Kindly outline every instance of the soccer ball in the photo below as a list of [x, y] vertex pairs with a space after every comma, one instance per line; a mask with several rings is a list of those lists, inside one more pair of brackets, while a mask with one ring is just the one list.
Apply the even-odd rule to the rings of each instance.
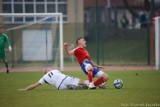
[[116, 89], [119, 89], [123, 87], [123, 81], [121, 79], [118, 79], [114, 80], [113, 84]]

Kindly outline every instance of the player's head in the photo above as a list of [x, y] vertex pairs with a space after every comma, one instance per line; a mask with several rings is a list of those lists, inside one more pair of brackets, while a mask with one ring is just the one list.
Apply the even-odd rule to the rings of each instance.
[[76, 43], [77, 45], [82, 47], [86, 47], [86, 42], [84, 38], [83, 37], [79, 37], [76, 41]]
[[44, 68], [43, 70], [44, 74], [45, 74], [53, 69], [48, 68]]

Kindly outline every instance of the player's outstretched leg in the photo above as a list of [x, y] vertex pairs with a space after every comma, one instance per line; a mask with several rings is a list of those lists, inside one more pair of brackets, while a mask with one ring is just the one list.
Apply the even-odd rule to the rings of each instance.
[[6, 73], [9, 73], [8, 62], [6, 59], [3, 59], [3, 61], [5, 64], [7, 71], [6, 69]]
[[98, 86], [106, 82], [109, 78], [109, 76], [107, 74], [103, 73], [104, 74], [93, 83], [95, 84], [93, 85]]

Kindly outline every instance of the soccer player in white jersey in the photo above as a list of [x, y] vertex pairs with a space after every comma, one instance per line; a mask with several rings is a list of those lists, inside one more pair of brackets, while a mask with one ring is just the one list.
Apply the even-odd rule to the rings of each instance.
[[[60, 90], [74, 89], [78, 89], [79, 84], [80, 85], [84, 85], [87, 86], [89, 82], [87, 81], [89, 80], [81, 80], [78, 78], [77, 78], [70, 76], [66, 75], [62, 73], [58, 70], [53, 70], [49, 68], [45, 68], [44, 71], [45, 73], [43, 77], [37, 82], [23, 89], [17, 89], [20, 91], [26, 91], [34, 89], [37, 87], [46, 83], [54, 87], [55, 87]], [[84, 89], [82, 86], [81, 89]]]

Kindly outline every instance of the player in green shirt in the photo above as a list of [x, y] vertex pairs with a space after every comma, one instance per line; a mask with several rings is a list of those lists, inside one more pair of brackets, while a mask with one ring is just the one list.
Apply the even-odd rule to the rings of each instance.
[[5, 72], [9, 73], [8, 62], [6, 58], [5, 45], [7, 43], [9, 48], [8, 48], [11, 53], [12, 49], [9, 41], [7, 35], [3, 33], [3, 29], [4, 31], [3, 27], [0, 27], [0, 59], [2, 59], [5, 64], [5, 65], [7, 69], [7, 71]]

